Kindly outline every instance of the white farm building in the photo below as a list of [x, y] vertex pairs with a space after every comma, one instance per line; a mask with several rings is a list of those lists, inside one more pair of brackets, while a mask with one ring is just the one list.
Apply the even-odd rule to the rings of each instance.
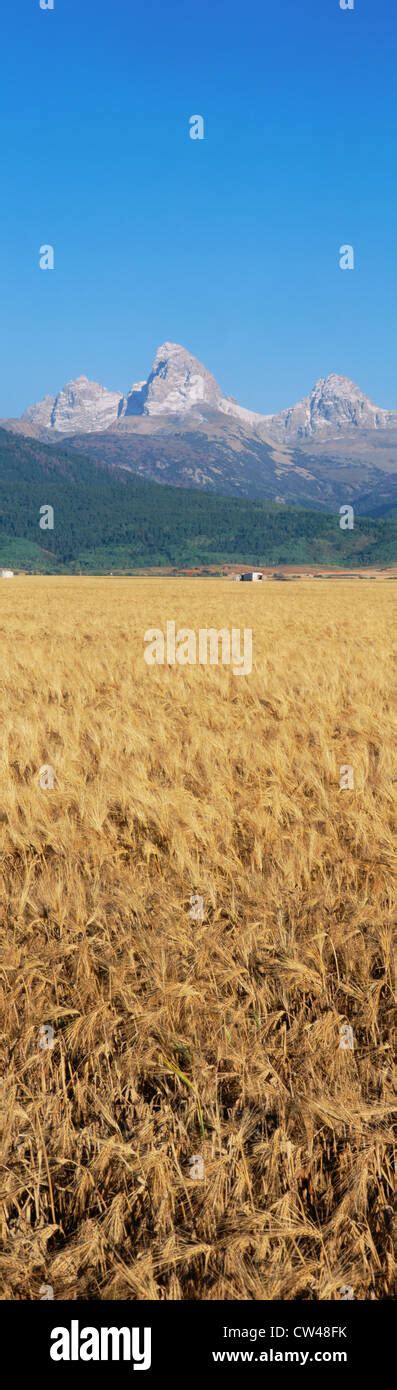
[[14, 577], [14, 571], [7, 569], [2, 569], [1, 572], [1, 578], [5, 579], [9, 579]]
[[251, 571], [236, 575], [235, 577], [237, 581], [246, 581], [257, 582], [262, 581], [264, 577], [261, 571]]

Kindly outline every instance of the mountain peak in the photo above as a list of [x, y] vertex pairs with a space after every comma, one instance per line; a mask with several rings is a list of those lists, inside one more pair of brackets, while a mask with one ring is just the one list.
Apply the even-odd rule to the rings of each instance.
[[157, 349], [149, 376], [145, 383], [132, 388], [122, 403], [119, 413], [123, 416], [173, 414], [180, 416], [192, 413], [200, 413], [200, 406], [219, 407], [219, 403], [222, 398], [220, 389], [215, 379], [202, 363], [180, 344], [167, 341]]
[[89, 433], [106, 429], [117, 420], [117, 415], [120, 399], [120, 392], [110, 392], [98, 383], [91, 381], [85, 376], [81, 376], [68, 382], [56, 396], [46, 396], [41, 402], [28, 408], [21, 417], [27, 423], [46, 430], [53, 430], [60, 433], [71, 434], [81, 431]]
[[378, 408], [349, 378], [334, 372], [318, 379], [310, 393], [291, 407], [273, 415], [262, 415], [239, 406], [234, 399], [224, 397], [215, 378], [201, 362], [183, 345], [167, 340], [158, 347], [147, 379], [134, 383], [126, 396], [109, 390], [82, 375], [68, 382], [56, 396], [48, 396], [24, 412], [20, 419], [37, 431], [73, 434], [100, 432], [116, 427], [119, 420], [125, 417], [148, 416], [182, 420], [184, 429], [189, 416], [193, 422], [208, 422], [213, 412], [234, 418], [238, 426], [245, 430], [253, 430], [270, 441], [301, 444], [311, 440], [324, 441], [357, 431], [373, 431], [397, 426], [397, 413]]
[[188, 356], [192, 355], [184, 346], [178, 343], [170, 341], [166, 341], [159, 346], [156, 351], [154, 361], [155, 361], [160, 357], [181, 354]]
[[333, 437], [359, 429], [384, 429], [391, 421], [391, 413], [374, 405], [355, 383], [348, 378], [331, 372], [327, 377], [318, 379], [310, 393], [295, 405], [270, 418], [269, 423], [269, 433], [281, 441]]
[[337, 394], [353, 393], [357, 393], [361, 396], [363, 394], [358, 386], [348, 377], [335, 373], [329, 373], [326, 377], [317, 379], [314, 386], [313, 392], [323, 391], [330, 392]]

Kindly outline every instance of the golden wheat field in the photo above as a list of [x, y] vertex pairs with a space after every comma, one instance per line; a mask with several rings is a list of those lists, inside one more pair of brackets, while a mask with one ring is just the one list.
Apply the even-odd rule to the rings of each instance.
[[[0, 585], [0, 849], [2, 1032], [4, 1063], [1, 1294], [6, 1299], [39, 1299], [48, 1285], [57, 1299], [344, 1299], [386, 1299], [393, 1291], [392, 1179], [393, 1175], [393, 815], [396, 783], [393, 719], [393, 583], [327, 582], [244, 586], [221, 580], [20, 578]], [[143, 633], [169, 620], [183, 627], [247, 625], [253, 632], [253, 674], [236, 678], [227, 667], [146, 666]], [[340, 788], [340, 767], [353, 767], [354, 788]], [[42, 765], [53, 768], [54, 788], [39, 785]], [[339, 1046], [347, 1024], [353, 1031], [353, 1046]], [[190, 902], [203, 898], [201, 914]]]

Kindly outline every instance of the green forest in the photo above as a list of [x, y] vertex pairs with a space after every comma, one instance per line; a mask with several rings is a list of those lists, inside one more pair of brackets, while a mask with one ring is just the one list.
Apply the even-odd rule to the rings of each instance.
[[[144, 482], [134, 475], [104, 468], [81, 456], [0, 430], [0, 565], [33, 573], [82, 573], [133, 572], [156, 566], [188, 568], [229, 563], [274, 566], [297, 564], [340, 566], [388, 566], [397, 563], [397, 515], [380, 518], [356, 516], [353, 530], [341, 530], [339, 515], [271, 503], [222, 497], [211, 493]], [[54, 529], [40, 529], [40, 509], [46, 505], [54, 508]]]

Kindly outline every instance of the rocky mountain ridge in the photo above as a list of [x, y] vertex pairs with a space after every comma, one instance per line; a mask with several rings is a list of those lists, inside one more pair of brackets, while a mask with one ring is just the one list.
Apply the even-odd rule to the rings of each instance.
[[40, 402], [29, 407], [21, 417], [21, 423], [40, 431], [68, 435], [100, 432], [117, 429], [120, 422], [128, 424], [139, 419], [174, 418], [185, 424], [188, 420], [204, 421], [212, 411], [239, 421], [242, 426], [274, 442], [285, 443], [332, 438], [362, 430], [373, 431], [397, 428], [397, 411], [389, 411], [377, 406], [349, 379], [334, 373], [318, 380], [309, 394], [294, 405], [278, 413], [265, 415], [245, 409], [233, 399], [224, 396], [215, 378], [202, 363], [181, 345], [166, 342], [158, 348], [148, 378], [134, 384], [126, 394], [109, 390], [83, 376], [66, 384], [55, 397], [48, 395]]

